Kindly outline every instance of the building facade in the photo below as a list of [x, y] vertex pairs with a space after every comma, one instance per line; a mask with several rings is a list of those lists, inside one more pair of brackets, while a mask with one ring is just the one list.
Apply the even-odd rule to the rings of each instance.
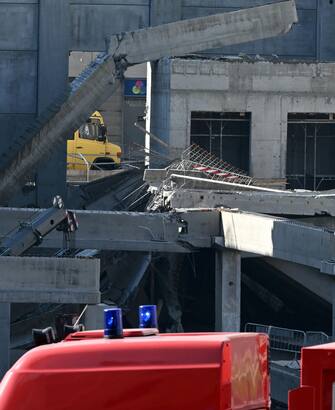
[[153, 123], [154, 132], [169, 143], [171, 158], [178, 157], [183, 150], [192, 143], [199, 144], [215, 155], [250, 173], [253, 177], [265, 179], [287, 179], [291, 188], [326, 189], [335, 187], [335, 165], [333, 160], [335, 152], [335, 63], [280, 62], [237, 59], [166, 59], [159, 62], [156, 68], [157, 80], [154, 84]]
[[[49, 115], [55, 108], [55, 102], [60, 101], [66, 96], [68, 80], [68, 56], [71, 51], [97, 52], [105, 50], [110, 36], [120, 32], [166, 23], [173, 21], [270, 3], [278, 0], [164, 0], [56, 0], [6, 0], [0, 2], [0, 81], [2, 88], [0, 95], [0, 167], [5, 167], [9, 157], [25, 143], [22, 136], [27, 128], [41, 115]], [[209, 50], [207, 55], [237, 55], [241, 53], [249, 55], [277, 55], [281, 59], [297, 59], [301, 61], [333, 61], [335, 57], [335, 6], [333, 0], [297, 0], [299, 23], [285, 36], [227, 48], [223, 50]], [[53, 195], [57, 193], [65, 195], [65, 177], [66, 145], [64, 140], [63, 147], [55, 149], [53, 158], [44, 160], [35, 176], [35, 188], [25, 193], [24, 198], [14, 200], [13, 204], [26, 205], [48, 206]], [[113, 119], [114, 127], [120, 129], [127, 119], [119, 112], [118, 117]], [[162, 95], [164, 94], [164, 77], [159, 79], [160, 72], [154, 68], [154, 78], [157, 84], [163, 84]], [[168, 113], [162, 113], [154, 121], [165, 123]], [[257, 174], [257, 170], [253, 164], [255, 156], [251, 155], [251, 171]], [[153, 100], [153, 105], [158, 105], [156, 113], [163, 99]], [[159, 127], [155, 125], [154, 130], [159, 131]], [[176, 149], [182, 144], [178, 141]], [[280, 173], [277, 166], [276, 176]]]

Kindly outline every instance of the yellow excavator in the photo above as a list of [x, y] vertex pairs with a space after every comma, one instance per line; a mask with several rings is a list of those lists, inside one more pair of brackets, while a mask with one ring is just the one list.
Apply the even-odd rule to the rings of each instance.
[[102, 170], [111, 170], [119, 167], [121, 163], [121, 158], [122, 152], [120, 146], [119, 146], [108, 141], [107, 134], [107, 129], [105, 125], [104, 120], [100, 112], [96, 111], [89, 118], [78, 130], [74, 132], [73, 138], [67, 141], [67, 170], [85, 170], [89, 169]]

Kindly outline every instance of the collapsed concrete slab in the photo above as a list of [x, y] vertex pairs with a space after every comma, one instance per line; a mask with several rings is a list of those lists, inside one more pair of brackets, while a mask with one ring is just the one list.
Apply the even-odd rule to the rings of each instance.
[[72, 84], [72, 92], [68, 99], [62, 104], [56, 114], [48, 111], [43, 118], [39, 118], [27, 135], [23, 139], [25, 143], [18, 152], [16, 147], [17, 141], [13, 141], [13, 146], [9, 148], [10, 158], [6, 158], [6, 163], [0, 173], [0, 203], [7, 203], [13, 194], [21, 187], [40, 161], [44, 160], [54, 152], [56, 143], [59, 143], [74, 132], [89, 116], [97, 107], [102, 105], [114, 92], [119, 85], [126, 68], [130, 65], [158, 59], [164, 57], [182, 55], [192, 52], [199, 52], [218, 47], [271, 37], [286, 33], [297, 20], [295, 4], [293, 0], [289, 0], [270, 5], [177, 22], [116, 36], [110, 39], [110, 45], [109, 52], [97, 58], [88, 69], [83, 72]]

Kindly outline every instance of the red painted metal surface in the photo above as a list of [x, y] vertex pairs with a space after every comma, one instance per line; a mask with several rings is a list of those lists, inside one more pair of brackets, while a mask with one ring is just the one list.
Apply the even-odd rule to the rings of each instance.
[[0, 385], [0, 410], [69, 410], [75, 408], [82, 410], [176, 410], [268, 409], [270, 405], [269, 392], [268, 359], [267, 355], [268, 343], [267, 336], [258, 334], [176, 334], [145, 336], [135, 336], [136, 331], [131, 331], [125, 339], [109, 340], [102, 338], [102, 332], [85, 332], [70, 337], [64, 342], [33, 349], [21, 358], [7, 374]]
[[299, 388], [289, 392], [289, 410], [330, 410], [334, 408], [332, 404], [333, 385], [335, 382], [335, 343], [332, 343], [323, 345], [305, 348], [302, 349], [301, 370], [301, 384]]

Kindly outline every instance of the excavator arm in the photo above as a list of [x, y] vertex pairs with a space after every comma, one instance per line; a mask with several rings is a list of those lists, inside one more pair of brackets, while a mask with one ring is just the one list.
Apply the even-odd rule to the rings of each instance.
[[79, 227], [74, 212], [65, 209], [61, 196], [56, 196], [53, 201], [53, 206], [47, 209], [39, 211], [32, 220], [20, 223], [16, 229], [7, 235], [1, 244], [0, 249], [0, 256], [19, 256], [31, 248], [40, 244], [45, 236], [56, 229], [68, 233], [74, 232]]

